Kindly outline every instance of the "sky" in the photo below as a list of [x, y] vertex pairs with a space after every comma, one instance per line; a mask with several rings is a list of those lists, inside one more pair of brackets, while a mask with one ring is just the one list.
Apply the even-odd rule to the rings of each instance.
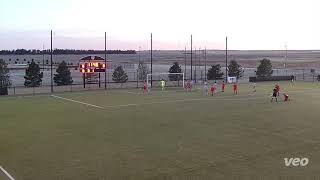
[[153, 49], [168, 50], [190, 48], [190, 36], [193, 35], [194, 49], [225, 49], [225, 37], [228, 36], [228, 48], [238, 50], [282, 50], [287, 46], [288, 50], [320, 49], [320, 12], [318, 8], [320, 4], [319, 0], [193, 0], [88, 0], [0, 0], [0, 49], [16, 49], [20, 48], [31, 49], [50, 48], [50, 30], [53, 30], [53, 48], [73, 49], [104, 49], [104, 32], [107, 32], [107, 49], [139, 49], [146, 50], [150, 49], [150, 33], [153, 33]]

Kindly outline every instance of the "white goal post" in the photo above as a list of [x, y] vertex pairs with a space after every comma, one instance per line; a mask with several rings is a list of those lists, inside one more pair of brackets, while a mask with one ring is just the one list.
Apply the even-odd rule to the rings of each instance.
[[228, 80], [227, 83], [232, 84], [232, 83], [236, 83], [237, 81], [237, 77], [232, 77], [228, 76], [227, 79]]
[[[184, 89], [185, 85], [185, 78], [184, 73], [154, 73], [150, 74], [147, 74], [147, 83], [148, 85], [151, 84], [151, 77], [156, 76], [161, 76], [159, 77], [163, 76], [167, 76], [165, 77], [168, 78], [170, 74], [171, 75], [182, 75], [182, 81], [181, 79], [182, 83], [182, 86]], [[154, 80], [159, 81], [162, 79], [158, 78], [159, 79], [152, 78], [153, 82]]]

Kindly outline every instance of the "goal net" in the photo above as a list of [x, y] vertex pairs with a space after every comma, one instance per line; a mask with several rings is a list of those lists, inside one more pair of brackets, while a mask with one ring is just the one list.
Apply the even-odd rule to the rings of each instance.
[[229, 77], [229, 75], [227, 79], [229, 84], [236, 83], [237, 81], [237, 77]]
[[151, 87], [151, 79], [152, 81], [152, 87], [160, 87], [160, 81], [163, 80], [165, 81], [165, 87], [180, 87], [184, 88], [184, 83], [185, 85], [184, 78], [184, 73], [153, 73], [151, 74], [147, 74], [147, 82], [149, 87]]

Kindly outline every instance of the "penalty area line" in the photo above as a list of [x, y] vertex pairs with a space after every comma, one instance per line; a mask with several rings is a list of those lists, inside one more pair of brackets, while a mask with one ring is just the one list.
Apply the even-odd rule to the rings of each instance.
[[51, 97], [64, 100], [72, 102], [77, 103], [84, 105], [93, 107], [101, 109], [105, 109], [103, 107], [87, 103], [71, 99], [58, 96], [54, 95], [51, 95]]
[[129, 94], [142, 95], [142, 93], [138, 93], [129, 91], [125, 92]]
[[16, 180], [1, 166], [0, 165], [0, 170], [11, 180]]

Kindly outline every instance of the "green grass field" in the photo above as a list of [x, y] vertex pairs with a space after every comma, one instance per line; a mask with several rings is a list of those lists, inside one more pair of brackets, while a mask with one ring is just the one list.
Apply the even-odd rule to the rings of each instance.
[[[66, 180], [135, 179], [139, 180], [148, 179], [265, 179], [309, 179], [320, 176], [320, 84], [314, 83], [297, 83], [291, 86], [286, 82], [280, 82], [282, 90], [289, 93], [291, 100], [287, 102], [270, 103], [270, 96], [274, 83], [257, 83], [257, 91], [253, 96], [248, 84], [240, 85], [239, 94], [235, 96], [231, 94], [231, 87], [227, 86], [227, 92], [206, 97], [200, 89], [190, 92], [169, 90], [162, 92], [156, 89], [149, 95], [143, 95], [140, 90], [115, 90], [75, 93], [55, 94], [63, 99], [45, 95], [30, 97], [0, 97], [0, 164], [17, 180]], [[306, 167], [285, 167], [284, 158], [307, 157], [310, 161]], [[79, 102], [95, 105], [89, 106]]]

